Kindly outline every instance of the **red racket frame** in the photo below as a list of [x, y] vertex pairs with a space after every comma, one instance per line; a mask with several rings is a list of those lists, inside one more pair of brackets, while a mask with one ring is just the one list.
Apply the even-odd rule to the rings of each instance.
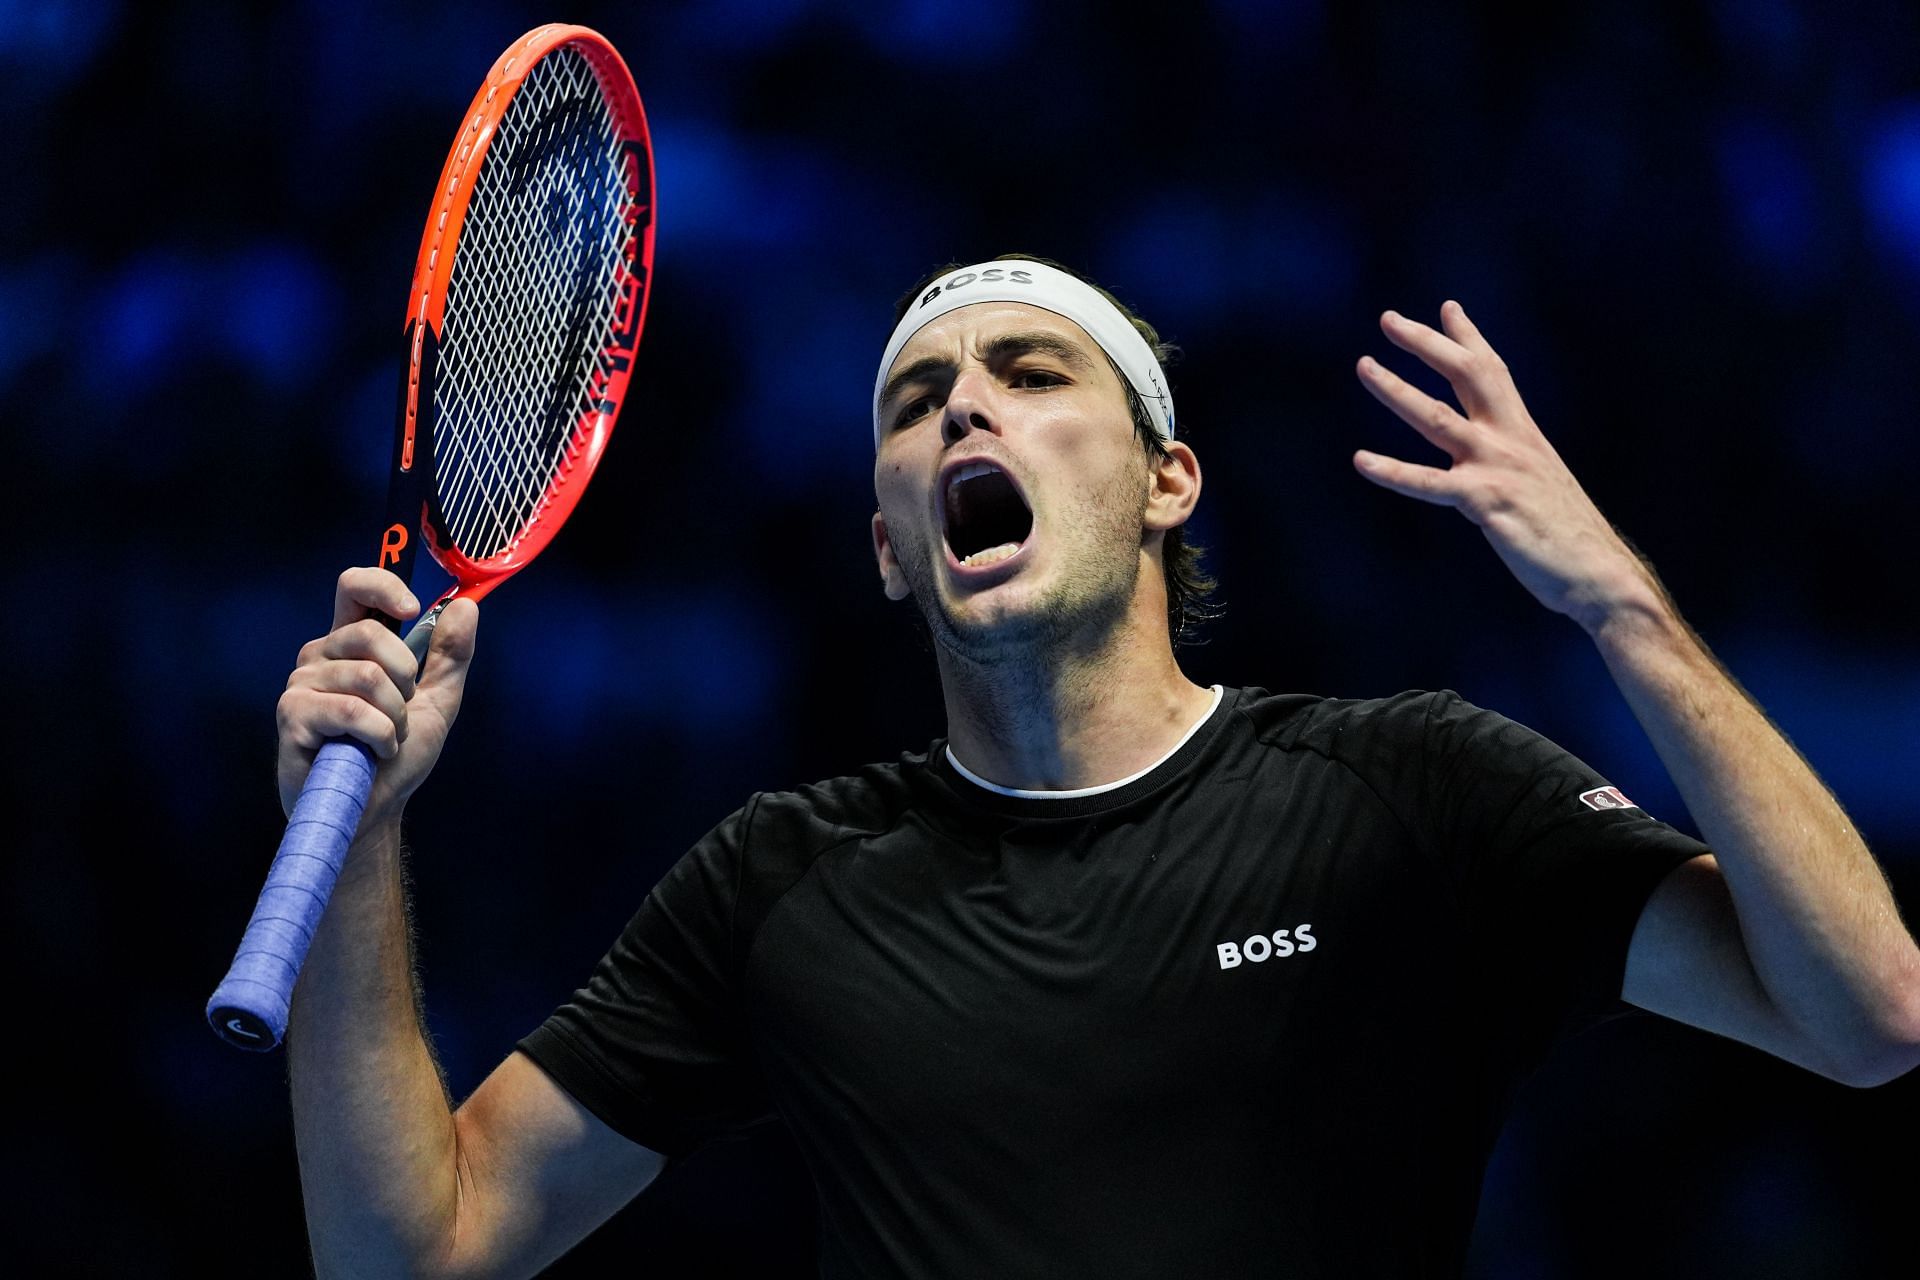
[[[637, 91], [621, 57], [603, 37], [584, 27], [549, 24], [520, 38], [497, 60], [475, 97], [442, 170], [414, 271], [406, 320], [408, 363], [380, 563], [406, 578], [415, 546], [408, 531], [415, 519], [432, 553], [457, 581], [407, 634], [408, 646], [421, 661], [435, 622], [450, 600], [461, 594], [477, 600], [539, 554], [579, 500], [605, 449], [630, 377], [648, 298], [654, 244], [653, 171], [649, 133]], [[564, 458], [524, 530], [496, 554], [478, 561], [455, 550], [435, 521], [438, 504], [425, 478], [432, 470], [431, 380], [462, 226], [481, 163], [512, 100], [534, 64], [564, 44], [578, 51], [591, 67], [615, 122], [629, 198], [618, 296], [588, 380], [589, 393]], [[364, 744], [335, 738], [320, 747], [233, 963], [206, 1008], [210, 1025], [236, 1046], [261, 1052], [278, 1045], [286, 1032], [293, 990], [372, 787], [378, 761]]]
[[[495, 556], [475, 561], [454, 547], [436, 521], [431, 494], [423, 496], [418, 525], [433, 556], [457, 581], [438, 604], [460, 595], [477, 601], [541, 552], [579, 500], [604, 451], [628, 385], [650, 293], [654, 242], [652, 146], [641, 100], [625, 61], [605, 38], [584, 25], [552, 24], [528, 32], [501, 53], [475, 96], [443, 167], [416, 261], [405, 322], [409, 364], [403, 396], [401, 434], [397, 461], [401, 473], [413, 472], [429, 331], [436, 345], [442, 334], [446, 297], [470, 196], [500, 121], [533, 64], [564, 44], [586, 58], [603, 90], [620, 137], [632, 202], [627, 213], [631, 231], [623, 254], [627, 262], [610, 329], [592, 375], [592, 397], [575, 431], [584, 446], [561, 462], [526, 529]], [[395, 527], [382, 542], [381, 565], [404, 565], [405, 528]]]

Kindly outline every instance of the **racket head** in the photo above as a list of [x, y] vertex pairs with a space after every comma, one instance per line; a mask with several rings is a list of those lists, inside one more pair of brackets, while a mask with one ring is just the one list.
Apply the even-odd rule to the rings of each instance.
[[[536, 556], [571, 512], [600, 460], [625, 394], [646, 310], [653, 251], [653, 164], [645, 117], [630, 75], [611, 45], [587, 28], [555, 25], [530, 31], [501, 55], [477, 94], [441, 173], [413, 277], [389, 513], [378, 562], [407, 576], [420, 535], [457, 582], [410, 631], [407, 643], [421, 660], [433, 622], [456, 594], [478, 597]], [[378, 763], [364, 744], [335, 740], [320, 747], [230, 970], [206, 1006], [213, 1029], [241, 1048], [269, 1050], [285, 1035], [293, 990], [371, 790]]]
[[650, 294], [654, 241], [652, 146], [643, 107], [626, 64], [607, 39], [585, 26], [550, 23], [527, 33], [503, 51], [476, 94], [442, 168], [416, 260], [406, 314], [406, 371], [402, 382], [389, 517], [379, 562], [406, 575], [416, 532], [455, 581], [453, 592], [477, 599], [538, 555], [573, 511], [605, 451], [627, 390]]

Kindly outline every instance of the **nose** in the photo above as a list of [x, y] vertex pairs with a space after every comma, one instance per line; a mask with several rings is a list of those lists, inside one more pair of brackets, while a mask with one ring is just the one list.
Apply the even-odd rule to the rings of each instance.
[[942, 443], [950, 446], [965, 438], [972, 431], [995, 431], [994, 420], [990, 413], [989, 399], [991, 379], [985, 370], [972, 369], [961, 373], [950, 388], [942, 416]]

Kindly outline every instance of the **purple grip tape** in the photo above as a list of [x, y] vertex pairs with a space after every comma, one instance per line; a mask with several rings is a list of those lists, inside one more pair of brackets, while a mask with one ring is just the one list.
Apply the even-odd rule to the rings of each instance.
[[285, 1035], [292, 992], [369, 795], [377, 766], [371, 750], [359, 741], [333, 740], [321, 746], [299, 797], [230, 970], [211, 997], [206, 1014], [214, 1030], [232, 1045], [265, 1052], [279, 1045]]

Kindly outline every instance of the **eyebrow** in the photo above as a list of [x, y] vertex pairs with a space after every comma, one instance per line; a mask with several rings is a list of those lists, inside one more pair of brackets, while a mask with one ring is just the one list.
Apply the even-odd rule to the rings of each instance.
[[[1000, 335], [987, 343], [980, 353], [981, 360], [990, 366], [1030, 354], [1050, 355], [1079, 372], [1091, 372], [1095, 366], [1090, 356], [1076, 343], [1048, 331], [1028, 331]], [[933, 375], [955, 367], [954, 360], [945, 356], [927, 356], [913, 362], [891, 377], [884, 386], [881, 403], [883, 410], [889, 406], [901, 389], [912, 383], [927, 380]]]

